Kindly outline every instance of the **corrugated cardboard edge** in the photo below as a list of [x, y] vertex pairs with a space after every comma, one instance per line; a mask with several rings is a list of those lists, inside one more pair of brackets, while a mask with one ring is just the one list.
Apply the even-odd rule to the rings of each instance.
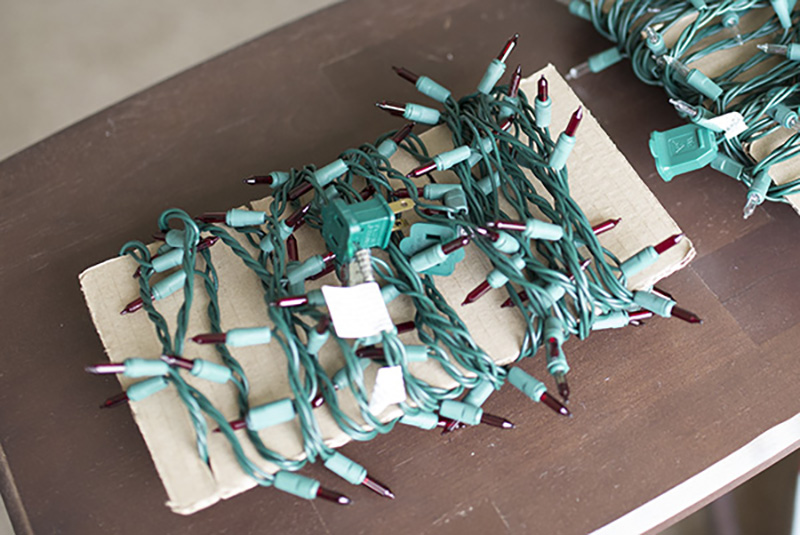
[[[680, 230], [587, 110], [570, 164], [573, 195], [577, 200], [580, 193], [586, 193], [586, 200], [579, 203], [594, 223], [623, 214], [623, 223], [613, 231], [601, 236], [601, 243], [622, 259]], [[223, 437], [214, 433], [209, 439], [213, 472], [200, 462], [194, 449], [193, 434], [176, 396], [165, 391], [131, 406], [134, 418], [139, 426], [170, 498], [168, 504], [176, 513], [190, 514], [256, 485], [236, 464]], [[79, 277], [93, 319], [110, 359], [115, 362], [131, 356], [155, 355], [152, 340], [139, 342], [130, 332], [154, 334], [143, 316], [119, 318], [118, 310], [139, 291], [130, 275], [136, 265], [130, 258], [115, 258], [89, 268]], [[506, 292], [493, 291], [476, 304], [458, 310], [477, 342], [501, 364], [515, 360], [520, 340], [513, 329], [522, 325], [522, 318], [511, 309], [499, 309]], [[252, 383], [251, 402], [258, 404], [289, 395], [284, 368], [273, 368], [285, 360], [274, 344], [262, 350], [256, 363], [245, 351], [233, 351], [243, 364]], [[444, 295], [458, 300], [484, 278], [490, 267], [484, 256], [468, 251], [466, 260], [460, 263], [454, 276], [436, 279]], [[579, 101], [551, 64], [524, 82], [523, 89], [532, 85], [541, 73], [548, 77], [553, 97], [553, 131], [561, 129]], [[631, 281], [631, 287], [646, 288], [687, 264], [696, 254], [688, 239], [661, 256], [656, 264]], [[266, 313], [253, 307], [246, 315], [237, 309], [253, 305], [223, 286], [227, 294], [220, 296], [221, 305], [234, 315], [234, 324], [226, 324], [223, 312], [223, 327], [264, 324]], [[285, 455], [300, 458], [303, 452], [298, 447], [296, 423], [291, 422], [270, 429], [269, 437]], [[335, 425], [324, 407], [315, 411], [329, 446], [338, 447], [348, 442], [350, 438]], [[435, 384], [452, 384], [452, 379], [435, 363], [414, 364], [413, 373]], [[307, 229], [301, 229], [298, 239], [301, 259], [320, 250], [319, 236]], [[227, 280], [222, 271], [235, 269], [243, 278], [241, 284], [253, 283], [229, 255], [213, 250], [221, 280]], [[448, 147], [449, 137], [440, 127], [423, 135], [433, 154]], [[332, 374], [342, 362], [328, 343], [320, 354], [320, 363]], [[399, 299], [389, 307], [394, 321], [410, 320], [411, 304]], [[235, 403], [224, 397], [227, 392], [215, 387], [213, 394], [218, 397], [220, 410], [233, 418], [237, 413]], [[179, 301], [176, 296], [158, 303], [166, 318], [173, 317]], [[218, 360], [210, 347], [190, 346], [191, 357]], [[399, 169], [410, 169], [417, 162], [399, 152], [393, 163]], [[608, 196], [607, 185], [623, 180], [616, 197]], [[394, 419], [399, 413], [396, 406], [383, 413], [382, 420]], [[369, 366], [365, 381], [369, 389], [374, 376], [374, 366]], [[190, 332], [203, 332], [193, 306], [192, 321], [198, 322]], [[404, 343], [415, 343], [416, 335], [404, 335]], [[107, 294], [98, 291], [98, 284], [114, 289]], [[252, 202], [255, 209], [263, 207], [269, 200]], [[113, 271], [118, 280], [106, 281], [105, 276]], [[584, 191], [592, 184], [598, 184], [599, 191]], [[204, 307], [204, 301], [195, 297], [195, 306]], [[496, 332], [510, 332], [509, 337], [497, 337]], [[172, 413], [162, 408], [167, 404], [174, 404]], [[339, 395], [346, 407], [348, 393]], [[263, 461], [264, 468], [274, 471], [275, 467]], [[123, 388], [132, 381], [121, 377]], [[603, 163], [611, 169], [603, 176]], [[582, 180], [593, 176], [591, 184]]]

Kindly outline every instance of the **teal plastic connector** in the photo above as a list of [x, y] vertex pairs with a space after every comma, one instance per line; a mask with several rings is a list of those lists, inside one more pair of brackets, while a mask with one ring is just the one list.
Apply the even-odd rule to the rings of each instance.
[[186, 280], [186, 273], [183, 271], [177, 271], [154, 284], [151, 288], [151, 294], [154, 300], [161, 300], [171, 295], [183, 287]]
[[343, 264], [351, 260], [356, 250], [363, 249], [369, 249], [375, 247], [383, 249], [388, 245], [395, 221], [395, 214], [382, 196], [377, 196], [369, 200], [348, 204], [340, 198], [334, 198], [321, 209], [322, 223], [322, 236], [329, 250], [336, 254], [336, 263]]
[[441, 103], [445, 103], [451, 95], [451, 91], [447, 89], [428, 77], [423, 75], [418, 77], [417, 81], [415, 82], [415, 86], [419, 92]]
[[171, 247], [176, 248], [183, 248], [184, 244], [184, 240], [185, 234], [183, 230], [175, 229], [170, 229], [165, 235], [165, 243]]
[[761, 170], [755, 177], [748, 190], [747, 198], [747, 202], [744, 208], [743, 215], [745, 219], [749, 218], [754, 212], [756, 207], [763, 203], [766, 198], [769, 187], [772, 182], [772, 180], [768, 172], [768, 168]]
[[406, 355], [407, 362], [424, 362], [428, 360], [429, 356], [429, 347], [426, 345], [405, 345], [404, 347]]
[[490, 174], [479, 180], [476, 184], [479, 190], [485, 195], [489, 195], [497, 189], [500, 185], [500, 179], [498, 171], [491, 171]]
[[319, 187], [324, 188], [334, 180], [339, 177], [345, 174], [349, 169], [345, 161], [341, 159], [338, 159], [333, 162], [323, 167], [316, 170], [313, 174], [314, 179]]
[[470, 390], [463, 399], [463, 402], [480, 408], [491, 395], [496, 390], [494, 384], [490, 381], [482, 379], [477, 385]]
[[783, 104], [778, 104], [768, 109], [766, 114], [784, 128], [797, 130], [800, 126], [798, 123], [798, 114], [787, 106]]
[[398, 145], [395, 141], [390, 138], [386, 138], [377, 148], [377, 152], [386, 158], [391, 158], [398, 149]]
[[423, 198], [427, 200], [442, 200], [446, 194], [454, 190], [463, 189], [461, 185], [457, 184], [446, 184], [432, 183], [430, 184], [426, 184], [423, 188]]
[[555, 284], [551, 283], [546, 285], [543, 289], [545, 294], [541, 298], [542, 305], [546, 308], [550, 308], [551, 307], [563, 298], [566, 293], [566, 288], [562, 285]]
[[559, 171], [565, 167], [568, 158], [576, 142], [575, 137], [562, 132], [558, 138], [555, 146], [548, 162], [548, 166], [554, 170]]
[[282, 470], [276, 473], [274, 477], [273, 484], [276, 489], [289, 493], [304, 499], [311, 500], [316, 497], [320, 487], [320, 483], [313, 479], [291, 472]]
[[162, 376], [158, 376], [130, 385], [126, 391], [126, 395], [129, 401], [140, 401], [166, 388], [169, 384], [166, 378]]
[[[275, 231], [278, 235], [280, 241], [284, 241], [293, 233], [293, 229], [287, 225], [284, 221], [280, 221], [276, 227]], [[266, 253], [271, 253], [274, 249], [273, 236], [266, 236], [259, 242], [259, 248]]]
[[274, 171], [268, 175], [272, 180], [270, 187], [274, 189], [277, 188], [285, 183], [289, 180], [290, 176], [288, 172], [278, 171]]
[[536, 126], [542, 129], [549, 128], [551, 121], [552, 100], [549, 96], [543, 101], [538, 98], [538, 97], [534, 99], [534, 117]]
[[225, 344], [231, 347], [240, 347], [270, 343], [272, 334], [270, 327], [251, 327], [249, 328], [237, 328], [227, 331]]
[[306, 349], [309, 354], [314, 355], [318, 354], [320, 350], [328, 340], [330, 336], [330, 331], [326, 329], [323, 333], [319, 333], [316, 329], [311, 329], [308, 338]]
[[[462, 248], [445, 255], [441, 245], [456, 238], [456, 233], [454, 229], [447, 226], [431, 223], [420, 222], [412, 225], [409, 231], [409, 235], [400, 242], [400, 250], [409, 258], [413, 269], [419, 273], [427, 275], [448, 276], [454, 272], [457, 263], [464, 259], [465, 253]], [[432, 186], [446, 186], [432, 184], [425, 187]]]
[[438, 425], [439, 417], [436, 413], [421, 410], [413, 414], [409, 412], [400, 418], [399, 423], [406, 425], [412, 426], [427, 430], [435, 429]]
[[360, 485], [367, 476], [367, 470], [362, 466], [341, 454], [335, 451], [324, 463], [325, 467], [353, 485]]
[[461, 146], [452, 150], [445, 152], [439, 154], [432, 159], [436, 166], [437, 171], [443, 171], [448, 169], [461, 162], [468, 160], [472, 154], [472, 150], [467, 146]]
[[654, 247], [648, 246], [620, 264], [620, 269], [624, 277], [629, 278], [640, 272], [653, 264], [657, 261], [659, 256]]
[[190, 371], [191, 375], [206, 380], [217, 383], [224, 384], [232, 378], [232, 373], [231, 369], [225, 366], [201, 359], [195, 359], [191, 370]]
[[739, 181], [744, 171], [744, 165], [720, 152], [711, 163], [710, 166], [714, 169]]
[[596, 330], [615, 329], [626, 327], [631, 322], [627, 312], [620, 310], [598, 316], [597, 316], [592, 324], [591, 328], [594, 332]]
[[734, 28], [738, 26], [740, 21], [739, 14], [735, 11], [728, 11], [722, 15], [721, 20], [723, 27], [728, 28]]
[[568, 5], [568, 10], [570, 14], [588, 21], [591, 21], [591, 15], [590, 8], [587, 2], [583, 0], [571, 0]]
[[525, 221], [526, 227], [522, 232], [522, 236], [527, 239], [533, 239], [551, 241], [556, 241], [561, 239], [564, 234], [564, 229], [559, 225], [542, 221], [534, 218], [531, 218]]
[[690, 0], [690, 3], [698, 10], [703, 10], [707, 9], [707, 5], [705, 1], [706, 0]]
[[452, 400], [443, 400], [439, 410], [439, 415], [443, 417], [470, 425], [478, 425], [484, 412], [481, 408], [461, 402]]
[[688, 124], [663, 132], [655, 131], [651, 133], [649, 144], [650, 151], [654, 158], [657, 171], [665, 182], [671, 181], [675, 176], [702, 168], [712, 162], [716, 157], [719, 151], [714, 132], [694, 124]]
[[488, 66], [486, 71], [477, 88], [479, 92], [489, 95], [504, 73], [506, 69], [506, 64], [495, 57]]
[[676, 304], [673, 300], [665, 298], [650, 292], [640, 291], [635, 291], [633, 295], [633, 301], [642, 308], [650, 311], [662, 317], [668, 318], [671, 317], [671, 311]]
[[182, 248], [175, 248], [177, 249], [172, 249], [152, 259], [152, 267], [155, 273], [161, 273], [178, 266], [182, 263], [184, 255]]
[[495, 231], [498, 237], [496, 241], [492, 242], [492, 246], [499, 251], [508, 254], [513, 254], [519, 251], [520, 247], [520, 243], [511, 235], [503, 231]]
[[240, 209], [231, 209], [226, 212], [225, 219], [226, 226], [235, 227], [256, 226], [264, 224], [266, 221], [267, 216], [266, 212], [260, 211], [255, 211]]
[[555, 340], [559, 347], [564, 343], [564, 333], [561, 320], [550, 315], [545, 322], [543, 332], [543, 337], [545, 341]]
[[685, 80], [687, 84], [711, 100], [717, 100], [723, 92], [722, 88], [700, 71], [696, 69], [691, 69]]
[[521, 369], [517, 367], [512, 367], [508, 374], [508, 382], [518, 389], [524, 394], [535, 402], [539, 402], [547, 390], [544, 384], [525, 372]]
[[469, 212], [466, 194], [460, 186], [459, 188], [446, 193], [443, 199], [443, 204], [447, 207], [453, 209], [455, 212], [464, 214]]
[[161, 360], [134, 358], [129, 358], [124, 361], [124, 371], [122, 375], [126, 377], [134, 378], [160, 376], [169, 374], [170, 367], [167, 363]]
[[403, 117], [410, 121], [430, 125], [436, 125], [440, 119], [440, 112], [435, 109], [420, 105], [411, 103], [405, 104], [405, 109], [403, 113]]
[[294, 264], [291, 270], [287, 267], [287, 282], [290, 286], [297, 284], [318, 273], [325, 269], [326, 263], [321, 255], [313, 255], [301, 263]]
[[597, 73], [621, 61], [623, 58], [621, 51], [615, 46], [604, 51], [589, 57], [587, 61], [589, 69], [592, 73]]
[[781, 25], [784, 29], [791, 29], [792, 25], [791, 14], [797, 0], [770, 0], [770, 3], [778, 18]]
[[297, 415], [294, 406], [292, 399], [285, 398], [280, 400], [251, 408], [246, 415], [245, 420], [247, 427], [252, 430], [259, 430], [268, 427], [291, 421]]
[[[507, 276], [495, 267], [487, 276], [486, 280], [492, 288], [499, 288], [505, 285], [509, 280]], [[525, 267], [525, 261], [523, 256], [518, 254], [510, 258], [512, 264], [521, 272]]]
[[650, 26], [648, 26], [643, 30], [642, 35], [648, 48], [655, 57], [660, 57], [667, 53], [668, 50], [662, 35]]

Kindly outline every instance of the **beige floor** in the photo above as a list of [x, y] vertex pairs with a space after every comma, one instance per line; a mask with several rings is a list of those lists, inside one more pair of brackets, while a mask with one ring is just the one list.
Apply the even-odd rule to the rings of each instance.
[[[0, 85], [0, 160], [97, 111], [195, 64], [270, 30], [341, 0], [237, 0], [233, 2], [194, 0], [124, 2], [120, 0], [55, 0], [21, 1], [0, 1], [0, 68], [3, 75]], [[798, 456], [794, 455], [731, 494], [727, 504], [704, 509], [663, 533], [671, 535], [787, 533]], [[739, 521], [739, 529], [725, 530], [712, 523], [712, 518], [725, 517], [726, 510]], [[0, 535], [12, 535], [12, 529], [0, 499]]]

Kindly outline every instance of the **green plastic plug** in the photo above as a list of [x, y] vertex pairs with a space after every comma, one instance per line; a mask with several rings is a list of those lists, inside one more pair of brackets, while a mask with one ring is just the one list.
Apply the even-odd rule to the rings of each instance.
[[383, 249], [388, 245], [395, 221], [395, 215], [384, 198], [379, 196], [368, 200], [349, 204], [340, 198], [335, 198], [323, 207], [321, 211], [322, 219], [322, 234], [329, 251], [335, 253], [337, 263], [342, 264], [353, 258], [355, 251], [362, 249], [369, 249], [375, 247]]
[[651, 133], [649, 144], [651, 153], [655, 159], [656, 169], [664, 181], [668, 182], [678, 175], [699, 169], [711, 163], [716, 157], [719, 150], [714, 132], [694, 124], [689, 124], [663, 132], [655, 131]]

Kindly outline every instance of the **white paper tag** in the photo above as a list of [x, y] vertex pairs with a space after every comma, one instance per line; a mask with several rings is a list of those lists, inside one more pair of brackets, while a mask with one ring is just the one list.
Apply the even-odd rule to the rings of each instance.
[[708, 123], [716, 126], [722, 130], [726, 139], [730, 139], [737, 136], [741, 133], [745, 131], [748, 127], [741, 113], [737, 112], [730, 112], [725, 114], [704, 120]]
[[380, 367], [377, 371], [375, 382], [368, 407], [372, 414], [378, 415], [391, 405], [403, 402], [407, 398], [404, 380], [401, 366]]
[[374, 281], [349, 287], [333, 286], [325, 286], [321, 288], [337, 336], [350, 339], [367, 337], [376, 335], [384, 331], [392, 330], [394, 326], [382, 297], [379, 285]]

